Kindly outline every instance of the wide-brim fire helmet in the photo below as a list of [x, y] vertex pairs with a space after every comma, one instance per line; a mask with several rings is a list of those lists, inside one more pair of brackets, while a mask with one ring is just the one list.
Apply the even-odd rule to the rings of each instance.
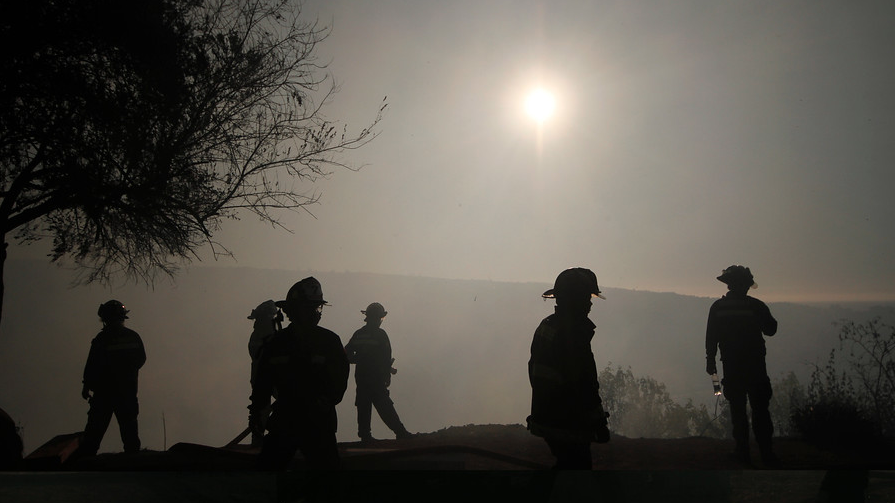
[[129, 311], [125, 308], [124, 304], [119, 301], [113, 299], [101, 304], [98, 309], [97, 313], [101, 320], [105, 322], [116, 321], [120, 321], [128, 318]]
[[557, 277], [553, 288], [546, 291], [542, 294], [542, 298], [570, 297], [590, 295], [594, 297], [605, 299], [599, 288], [596, 275], [590, 270], [585, 268], [577, 267], [567, 269], [561, 272]]
[[283, 308], [296, 307], [302, 305], [314, 305], [319, 306], [330, 305], [323, 299], [321, 283], [313, 277], [308, 277], [294, 284], [287, 293], [286, 299], [275, 302], [277, 307]]
[[365, 310], [361, 310], [361, 313], [366, 315], [366, 319], [381, 319], [385, 317], [388, 313], [381, 304], [377, 302], [372, 302]]
[[253, 309], [247, 319], [254, 320], [258, 319], [263, 320], [270, 320], [276, 317], [277, 313], [277, 308], [276, 303], [272, 300], [268, 300], [258, 305], [255, 309]]
[[753, 289], [757, 288], [757, 283], [755, 283], [754, 278], [749, 268], [741, 265], [733, 265], [723, 270], [721, 275], [717, 277], [718, 280], [728, 285], [729, 287], [747, 289], [751, 288]]

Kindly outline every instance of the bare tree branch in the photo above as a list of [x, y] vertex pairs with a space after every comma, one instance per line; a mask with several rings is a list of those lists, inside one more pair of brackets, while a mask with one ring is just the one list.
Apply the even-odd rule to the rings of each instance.
[[327, 38], [330, 28], [302, 19], [300, 4], [289, 0], [149, 0], [141, 3], [104, 0], [65, 2], [37, 0], [9, 6], [0, 33], [2, 82], [0, 86], [0, 220], [4, 234], [22, 242], [52, 239], [52, 260], [71, 260], [81, 271], [80, 282], [108, 281], [117, 276], [150, 283], [160, 274], [173, 275], [207, 246], [216, 257], [230, 254], [226, 247], [213, 239], [224, 220], [246, 211], [281, 229], [283, 212], [304, 211], [320, 198], [308, 185], [338, 169], [359, 170], [340, 156], [374, 140], [387, 105], [385, 99], [374, 112], [370, 123], [356, 133], [324, 116], [324, 109], [339, 89], [314, 55], [316, 46]]

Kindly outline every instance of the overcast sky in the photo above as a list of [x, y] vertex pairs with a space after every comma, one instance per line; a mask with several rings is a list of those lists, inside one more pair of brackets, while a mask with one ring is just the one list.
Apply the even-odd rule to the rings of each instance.
[[[283, 220], [296, 234], [273, 230], [250, 217], [226, 224], [219, 238], [236, 253], [235, 265], [328, 271], [357, 271], [468, 279], [551, 282], [566, 266], [590, 267], [605, 286], [711, 296], [724, 292], [715, 277], [731, 263], [751, 266], [765, 300], [826, 300], [895, 299], [895, 200], [892, 196], [895, 145], [895, 3], [879, 1], [508, 1], [307, 1], [303, 13], [334, 27], [317, 52], [342, 88], [325, 113], [357, 130], [371, 121], [385, 95], [389, 104], [376, 141], [345, 159], [366, 166], [359, 172], [342, 171], [309, 187], [323, 194], [313, 214], [287, 215]], [[539, 86], [555, 94], [555, 114], [540, 125], [523, 112], [526, 94]]]

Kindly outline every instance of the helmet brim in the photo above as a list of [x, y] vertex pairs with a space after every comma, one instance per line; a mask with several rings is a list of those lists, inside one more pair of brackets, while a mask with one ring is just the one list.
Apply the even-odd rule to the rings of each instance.
[[[543, 293], [542, 296], [544, 298], [556, 298], [555, 291], [555, 289], [551, 288]], [[592, 291], [591, 295], [592, 297], [596, 297], [601, 299], [606, 300], [606, 298], [601, 292], [593, 293]]]
[[[324, 300], [320, 301], [303, 301], [299, 304], [317, 305], [326, 306], [330, 306], [331, 304]], [[286, 308], [290, 303], [286, 300], [280, 300], [275, 302], [275, 305], [279, 308]]]
[[[721, 282], [729, 286], [739, 284], [738, 278], [734, 278], [729, 276], [722, 275], [717, 277], [716, 279]], [[747, 287], [750, 289], [757, 289], [758, 287], [757, 283], [753, 280], [751, 284]], [[746, 279], [743, 283], [748, 281]]]

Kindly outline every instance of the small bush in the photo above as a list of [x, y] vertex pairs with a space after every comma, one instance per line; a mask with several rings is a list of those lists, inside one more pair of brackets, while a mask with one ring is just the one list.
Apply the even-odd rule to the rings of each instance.
[[806, 402], [807, 391], [794, 372], [791, 371], [771, 381], [773, 393], [770, 401], [769, 408], [776, 436], [787, 437], [797, 433], [792, 422], [791, 418]]
[[801, 406], [794, 411], [791, 420], [792, 427], [807, 440], [820, 446], [841, 447], [870, 446], [877, 440], [877, 427], [856, 404], [843, 401], [822, 401], [817, 403]]
[[[604, 409], [611, 414], [609, 421], [610, 430], [617, 434], [629, 437], [660, 438], [680, 438], [692, 436], [718, 436], [723, 438], [727, 435], [725, 423], [714, 421], [718, 416], [718, 410], [713, 418], [704, 404], [696, 405], [689, 399], [684, 405], [673, 400], [665, 385], [648, 376], [635, 376], [630, 367], [624, 368], [620, 366], [613, 368], [611, 363], [599, 374], [600, 390]], [[726, 404], [722, 404], [721, 413], [726, 411]]]
[[895, 390], [895, 328], [875, 319], [863, 324], [858, 324], [847, 320], [837, 323], [840, 327], [839, 348], [832, 350], [825, 365], [815, 363], [804, 404], [796, 407], [791, 419], [792, 427], [806, 439], [819, 445], [830, 446], [866, 448], [893, 434], [895, 430], [895, 416], [892, 405]]

